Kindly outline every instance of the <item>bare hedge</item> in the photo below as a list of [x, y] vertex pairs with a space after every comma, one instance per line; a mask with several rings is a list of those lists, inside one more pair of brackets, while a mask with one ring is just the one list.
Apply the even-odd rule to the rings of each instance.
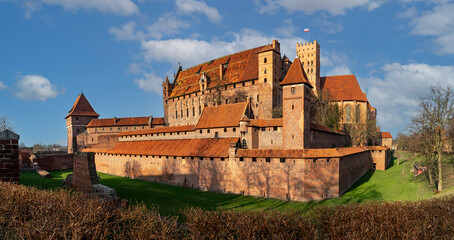
[[122, 207], [114, 203], [97, 200], [81, 194], [64, 190], [46, 191], [9, 183], [0, 183], [0, 239], [168, 239], [452, 239], [454, 235], [454, 197], [432, 199], [415, 202], [379, 202], [368, 204], [355, 204], [321, 208], [306, 216], [296, 212], [244, 211], [221, 210], [211, 211], [189, 208], [183, 211], [184, 223], [179, 223], [177, 217], [162, 217], [155, 209], [148, 209], [142, 205], [138, 206]]

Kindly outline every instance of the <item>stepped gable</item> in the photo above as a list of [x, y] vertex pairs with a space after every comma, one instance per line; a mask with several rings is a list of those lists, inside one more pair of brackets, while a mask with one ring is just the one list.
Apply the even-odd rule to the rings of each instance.
[[326, 92], [328, 92], [332, 101], [351, 101], [355, 100], [359, 101], [368, 102], [367, 98], [365, 93], [363, 93], [355, 76], [356, 75], [341, 75], [337, 76], [328, 76], [320, 78], [321, 89]]
[[392, 138], [392, 136], [390, 132], [380, 132], [379, 135], [381, 138]]
[[[119, 126], [133, 126], [144, 125], [148, 125], [150, 118], [151, 117], [130, 117], [128, 118], [117, 118], [99, 119], [95, 119], [91, 120], [87, 127], [100, 127]], [[164, 118], [153, 118], [152, 121], [152, 125], [164, 125]]]
[[[258, 79], [258, 58], [257, 54], [265, 48], [273, 45], [270, 44], [232, 54], [209, 61], [184, 70], [179, 73], [177, 78], [174, 82], [174, 86], [172, 92], [169, 97], [172, 98], [191, 93], [200, 91], [199, 80], [203, 73], [209, 80], [210, 84], [208, 85], [208, 89], [214, 87], [249, 80]], [[223, 69], [223, 79], [220, 78], [220, 66], [221, 64], [227, 67]]]
[[[226, 158], [229, 157], [229, 149], [232, 144], [236, 144], [239, 140], [238, 136], [237, 138], [214, 138], [192, 139], [164, 140], [133, 141], [118, 142], [111, 150], [103, 149], [99, 149], [99, 152], [105, 153], [116, 154], [139, 155], [164, 156], [196, 157], [222, 157]], [[97, 151], [94, 149], [89, 149], [92, 151]]]
[[83, 93], [81, 93], [76, 100], [73, 106], [69, 112], [69, 113], [65, 118], [65, 119], [71, 116], [92, 116], [97, 117], [100, 115], [96, 113], [89, 102], [85, 97]]
[[246, 101], [241, 103], [229, 104], [210, 107], [206, 107], [203, 111], [198, 123], [196, 129], [216, 128], [227, 127], [234, 127], [239, 126], [239, 123], [245, 114], [247, 107]]
[[307, 76], [303, 69], [300, 61], [299, 58], [295, 58], [295, 59], [289, 69], [289, 70], [284, 79], [280, 84], [281, 86], [293, 84], [299, 84], [303, 83], [306, 84], [312, 88], [312, 86], [308, 80]]

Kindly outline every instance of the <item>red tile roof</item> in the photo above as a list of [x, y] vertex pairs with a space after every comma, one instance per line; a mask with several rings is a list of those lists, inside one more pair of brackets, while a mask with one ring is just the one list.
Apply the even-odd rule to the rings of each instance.
[[65, 118], [65, 119], [71, 116], [92, 116], [97, 117], [99, 116], [94, 110], [88, 101], [83, 94], [81, 94], [79, 95], [69, 113]]
[[312, 87], [312, 86], [308, 80], [306, 74], [303, 69], [300, 61], [299, 58], [295, 58], [294, 62], [293, 62], [288, 71], [284, 79], [280, 84], [281, 86], [293, 84], [299, 84], [303, 83], [308, 85]]
[[[135, 141], [119, 142], [110, 150], [100, 149], [99, 152], [114, 154], [150, 155], [163, 156], [173, 156], [196, 157], [229, 157], [229, 149], [231, 144], [236, 144], [239, 140], [239, 138], [206, 138], [204, 139], [190, 139], [168, 140]], [[91, 151], [96, 152], [96, 149], [84, 150], [87, 151]]]
[[347, 148], [338, 148], [316, 149], [238, 149], [236, 156], [239, 157], [262, 157], [285, 158], [312, 158], [335, 157], [340, 157], [344, 156], [358, 153], [370, 150], [365, 147], [349, 147]]
[[[256, 79], [258, 78], [258, 53], [264, 49], [273, 45], [266, 45], [236, 53], [215, 59], [198, 65], [184, 70], [179, 73], [177, 78], [174, 82], [174, 86], [169, 98], [177, 97], [182, 95], [200, 91], [199, 80], [203, 73], [210, 81], [208, 88], [239, 82]], [[220, 65], [227, 64], [227, 68], [224, 68], [223, 73], [223, 78], [220, 80]]]
[[[135, 126], [148, 125], [150, 118], [151, 117], [132, 117], [128, 118], [117, 118], [99, 119], [95, 119], [91, 120], [87, 127], [98, 127], [119, 126]], [[164, 125], [164, 118], [153, 118], [152, 121], [152, 125]]]
[[149, 129], [142, 130], [128, 131], [127, 131], [122, 132], [118, 135], [123, 136], [138, 135], [143, 134], [162, 133], [177, 132], [194, 131], [195, 129], [195, 125], [184, 125], [182, 126], [164, 127]]
[[380, 132], [381, 139], [382, 138], [392, 138], [392, 136], [390, 132]]
[[389, 147], [385, 146], [367, 146], [368, 149], [373, 150], [386, 150], [390, 149]]
[[320, 77], [321, 89], [328, 93], [331, 101], [350, 101], [354, 100], [368, 102], [367, 98], [365, 93], [363, 93], [355, 76], [356, 75], [343, 75], [339, 76], [332, 76]]
[[283, 119], [281, 118], [276, 118], [274, 119], [250, 119], [249, 122], [248, 126], [255, 127], [275, 127], [273, 126], [282, 127], [283, 125]]
[[233, 127], [238, 126], [240, 121], [244, 115], [247, 107], [247, 102], [241, 102], [243, 103], [238, 103], [222, 105], [210, 107], [206, 107], [203, 111], [198, 123], [196, 127], [198, 129], [212, 128], [229, 127]]

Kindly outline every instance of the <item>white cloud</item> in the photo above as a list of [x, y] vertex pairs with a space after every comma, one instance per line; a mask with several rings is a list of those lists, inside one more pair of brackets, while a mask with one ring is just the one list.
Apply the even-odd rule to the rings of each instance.
[[318, 11], [326, 11], [334, 15], [340, 15], [345, 14], [346, 10], [352, 9], [356, 7], [366, 7], [370, 11], [371, 11], [381, 6], [386, 0], [324, 0], [319, 0], [315, 1], [311, 0], [265, 0], [264, 2], [260, 1], [255, 1], [259, 6], [259, 12], [263, 13], [275, 11], [279, 6], [286, 8], [289, 12], [300, 11], [309, 14]]
[[189, 23], [185, 21], [177, 19], [174, 15], [167, 14], [160, 17], [159, 17], [158, 21], [153, 24], [148, 26], [147, 29], [149, 36], [155, 39], [160, 39], [164, 36], [170, 36], [179, 33], [180, 28], [181, 29], [186, 29], [190, 27]]
[[372, 105], [378, 109], [378, 121], [383, 128], [387, 129], [391, 128], [398, 129], [406, 128], [410, 118], [415, 112], [419, 103], [419, 97], [427, 93], [428, 88], [433, 85], [450, 85], [454, 86], [454, 66], [441, 66], [437, 65], [433, 66], [425, 64], [418, 63], [403, 65], [399, 63], [386, 64], [382, 69], [384, 73], [383, 78], [372, 77], [374, 78], [361, 79], [363, 84], [368, 86], [368, 98]]
[[439, 47], [439, 53], [444, 54], [454, 54], [454, 13], [454, 4], [441, 4], [436, 6], [432, 9], [422, 14], [422, 15], [413, 17], [411, 24], [413, 27], [412, 33], [416, 35], [429, 36], [433, 36], [435, 44]]
[[222, 18], [217, 9], [209, 6], [204, 2], [203, 1], [191, 0], [176, 0], [176, 2], [177, 12], [183, 14], [191, 14], [197, 12], [199, 12], [205, 14], [210, 21], [213, 22], [219, 22]]
[[7, 87], [5, 83], [4, 85], [4, 83], [0, 81], [0, 90], [2, 90], [6, 88]]
[[292, 37], [296, 31], [296, 27], [294, 26], [292, 20], [290, 19], [288, 19], [284, 21], [282, 26], [274, 30], [274, 32], [280, 36], [288, 37]]
[[142, 41], [143, 54], [147, 61], [152, 62], [168, 62], [176, 66], [179, 61], [185, 69], [186, 68], [219, 57], [255, 47], [271, 43], [273, 39], [279, 39], [281, 46], [281, 54], [286, 55], [291, 59], [296, 56], [296, 43], [301, 43], [306, 41], [302, 38], [293, 37], [287, 38], [278, 38], [274, 36], [266, 36], [262, 33], [258, 31], [250, 29], [244, 29], [237, 33], [232, 33], [233, 41], [223, 41], [216, 39], [208, 41], [189, 38], [184, 39], [176, 38], [178, 39], [158, 40]]
[[140, 38], [143, 34], [140, 33], [142, 32], [135, 32], [136, 22], [134, 21], [130, 21], [125, 24], [120, 28], [116, 27], [112, 27], [109, 29], [109, 33], [113, 34], [118, 40], [135, 40]]
[[321, 70], [321, 75], [324, 76], [347, 75], [352, 73], [352, 72], [350, 68], [350, 62], [348, 56], [344, 54], [340, 53], [336, 51], [331, 51], [323, 50], [322, 48], [320, 59], [321, 63], [320, 64], [322, 69]]
[[138, 7], [130, 0], [42, 0], [43, 3], [51, 5], [57, 5], [61, 6], [66, 10], [77, 10], [81, 9], [88, 10], [95, 10], [104, 13], [108, 13], [123, 16], [127, 16], [138, 13], [139, 11]]
[[163, 79], [162, 79], [153, 72], [149, 73], [144, 73], [143, 77], [138, 79], [133, 80], [138, 86], [140, 88], [147, 92], [154, 92], [158, 94], [162, 95], [162, 83]]
[[30, 19], [32, 18], [32, 14], [36, 11], [38, 11], [40, 7], [40, 3], [38, 2], [32, 2], [28, 1], [23, 3], [22, 8], [26, 9], [25, 10], [24, 17], [26, 19]]
[[26, 76], [21, 76], [17, 83], [19, 90], [15, 94], [18, 98], [26, 100], [35, 100], [46, 101], [47, 99], [54, 98], [58, 95], [55, 85], [51, 84], [49, 80], [43, 76], [37, 75], [24, 75]]

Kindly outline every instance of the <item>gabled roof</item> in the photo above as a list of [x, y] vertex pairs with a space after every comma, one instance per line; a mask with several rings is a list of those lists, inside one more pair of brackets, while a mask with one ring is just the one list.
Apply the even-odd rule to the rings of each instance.
[[314, 149], [238, 149], [236, 156], [239, 157], [262, 157], [285, 158], [313, 158], [336, 157], [341, 157], [366, 151], [370, 150], [366, 147], [349, 147], [345, 148], [336, 148]]
[[[99, 127], [120, 126], [135, 126], [148, 125], [149, 123], [150, 117], [131, 117], [127, 118], [117, 118], [99, 119], [95, 119], [91, 120], [87, 127]], [[164, 118], [152, 118], [152, 125], [164, 125]]]
[[363, 93], [355, 76], [356, 75], [341, 75], [339, 76], [328, 76], [320, 78], [321, 89], [324, 91], [329, 93], [331, 101], [352, 101], [354, 100], [368, 102], [367, 98], [365, 93]]
[[243, 103], [238, 103], [222, 105], [210, 107], [206, 107], [203, 111], [198, 123], [195, 129], [215, 128], [228, 127], [234, 127], [239, 126], [240, 121], [245, 114], [247, 106], [247, 102], [241, 102]]
[[[203, 73], [209, 80], [208, 88], [239, 82], [256, 79], [258, 78], [258, 53], [265, 49], [272, 48], [272, 44], [270, 44], [232, 54], [209, 61], [184, 70], [179, 73], [177, 78], [174, 82], [174, 86], [170, 95], [169, 98], [177, 97], [182, 95], [200, 91], [199, 80]], [[221, 64], [227, 68], [223, 68], [223, 79], [220, 78], [220, 66]]]
[[[114, 154], [143, 155], [168, 156], [199, 157], [228, 157], [230, 145], [238, 142], [240, 138], [205, 138], [203, 139], [189, 139], [167, 140], [132, 141], [118, 142], [111, 150], [101, 149], [98, 152], [102, 152]], [[91, 151], [96, 151], [95, 149], [91, 149]]]
[[289, 69], [284, 79], [280, 84], [281, 86], [293, 84], [299, 84], [303, 83], [308, 85], [308, 86], [312, 87], [303, 69], [300, 61], [299, 58], [295, 58], [295, 59]]
[[69, 113], [65, 118], [65, 119], [71, 116], [92, 116], [97, 117], [99, 116], [94, 110], [91, 105], [85, 97], [83, 93], [79, 95]]
[[255, 127], [282, 127], [283, 125], [283, 119], [281, 118], [276, 118], [272, 119], [250, 119], [248, 126]]
[[282, 62], [291, 62], [285, 54], [282, 59]]
[[390, 132], [380, 132], [379, 135], [381, 138], [392, 138], [392, 136]]
[[138, 135], [145, 134], [164, 133], [177, 132], [183, 132], [194, 131], [195, 129], [195, 125], [184, 125], [182, 126], [163, 127], [157, 128], [149, 129], [130, 131], [125, 131], [120, 133], [119, 135], [122, 136]]

